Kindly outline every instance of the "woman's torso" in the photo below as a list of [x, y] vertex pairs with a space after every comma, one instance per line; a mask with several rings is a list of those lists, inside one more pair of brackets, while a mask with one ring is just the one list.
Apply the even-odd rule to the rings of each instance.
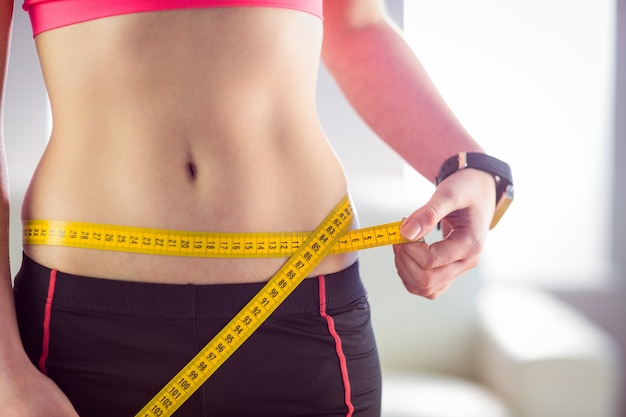
[[[315, 106], [315, 91], [323, 29], [322, 20], [305, 12], [282, 9], [257, 7], [176, 10], [130, 14], [95, 20], [38, 34], [36, 42], [52, 107], [53, 121], [52, 137], [33, 178], [23, 206], [22, 218], [81, 221], [168, 229], [225, 232], [284, 231], [312, 231], [346, 193], [344, 174], [320, 127]], [[125, 280], [206, 283], [267, 281], [285, 259], [205, 259], [133, 254], [47, 246], [25, 246], [25, 252], [39, 263], [70, 273]], [[354, 262], [356, 254], [329, 256], [316, 268], [315, 274], [335, 272]]]

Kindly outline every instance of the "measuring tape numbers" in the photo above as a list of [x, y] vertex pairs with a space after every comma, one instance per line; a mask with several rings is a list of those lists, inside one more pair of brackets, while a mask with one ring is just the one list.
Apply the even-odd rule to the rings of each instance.
[[217, 370], [278, 307], [282, 302], [328, 253], [338, 237], [348, 229], [352, 221], [352, 210], [348, 199], [344, 198], [334, 210], [302, 244], [283, 266], [237, 315], [159, 392], [152, 399], [146, 406], [137, 413], [135, 417], [162, 417], [170, 415]]
[[[47, 245], [94, 249], [157, 255], [217, 258], [248, 258], [289, 257], [298, 250], [310, 233], [289, 232], [283, 233], [224, 233], [180, 231], [64, 221], [40, 220], [23, 221], [23, 243], [30, 245]], [[338, 254], [392, 244], [405, 242], [400, 233], [400, 222], [347, 231], [331, 249], [330, 254]]]
[[405, 242], [399, 231], [400, 222], [350, 231], [353, 218], [352, 208], [347, 195], [312, 233], [250, 233], [240, 234], [191, 232], [62, 221], [35, 220], [23, 221], [23, 244], [39, 244], [162, 255], [229, 258], [246, 257], [289, 257], [284, 265], [218, 334], [137, 413], [134, 417], [169, 417], [246, 341], [328, 254], [334, 254]]

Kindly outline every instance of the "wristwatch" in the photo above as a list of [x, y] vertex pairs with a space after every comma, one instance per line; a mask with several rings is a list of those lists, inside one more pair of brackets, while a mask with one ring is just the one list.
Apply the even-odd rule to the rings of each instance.
[[488, 155], [482, 153], [472, 152], [460, 152], [460, 153], [446, 160], [442, 165], [435, 182], [437, 186], [444, 180], [452, 174], [460, 170], [467, 168], [477, 169], [489, 173], [494, 177], [496, 189], [496, 209], [489, 228], [493, 229], [505, 213], [514, 198], [514, 191], [512, 174], [510, 166], [506, 163]]

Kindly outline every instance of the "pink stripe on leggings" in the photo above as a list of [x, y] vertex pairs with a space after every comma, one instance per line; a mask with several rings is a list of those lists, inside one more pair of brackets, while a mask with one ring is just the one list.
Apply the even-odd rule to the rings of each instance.
[[47, 295], [44, 314], [43, 327], [42, 347], [42, 351], [39, 363], [39, 369], [45, 374], [47, 374], [46, 363], [49, 354], [50, 334], [50, 327], [52, 304], [53, 304], [57, 272], [56, 270], [51, 270], [49, 281], [48, 293]]
[[326, 320], [328, 326], [329, 332], [332, 336], [335, 342], [335, 348], [339, 361], [344, 387], [345, 397], [345, 401], [348, 411], [345, 417], [351, 417], [354, 411], [354, 407], [351, 401], [351, 389], [350, 382], [345, 355], [343, 351], [342, 342], [340, 337], [336, 330], [333, 318], [326, 313], [326, 299], [325, 276], [319, 276], [320, 315]]

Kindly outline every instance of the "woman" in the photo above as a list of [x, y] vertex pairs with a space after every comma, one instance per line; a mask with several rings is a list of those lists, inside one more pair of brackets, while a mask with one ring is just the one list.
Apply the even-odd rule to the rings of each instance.
[[[344, 174], [319, 125], [315, 105], [315, 85], [320, 56], [358, 112], [379, 135], [425, 177], [434, 180], [444, 160], [462, 151], [483, 152], [444, 105], [419, 63], [386, 16], [379, 0], [257, 0], [240, 2], [207, 0], [115, 2], [27, 0], [24, 6], [31, 14], [35, 41], [52, 108], [53, 128], [49, 144], [33, 177], [23, 207], [22, 218], [78, 221], [177, 230], [232, 232], [312, 231], [348, 191]], [[200, 348], [283, 263], [284, 259], [199, 259], [47, 246], [25, 245], [25, 262], [15, 284], [17, 319], [13, 304], [8, 261], [3, 263], [0, 297], [0, 398], [5, 416], [132, 416]], [[379, 415], [380, 377], [364, 292], [357, 273], [355, 253], [327, 256], [288, 300], [212, 378], [176, 414], [181, 416], [222, 415]], [[415, 242], [442, 220], [448, 237], [430, 246], [417, 242], [394, 247], [398, 273], [409, 291], [431, 299], [441, 294], [456, 277], [476, 264], [494, 208], [494, 177], [480, 170], [459, 170], [440, 184], [430, 201], [407, 218], [401, 228], [404, 237]], [[13, 0], [2, 0], [1, 20], [2, 58], [6, 57]], [[2, 248], [8, 260], [8, 193], [3, 179]], [[155, 311], [154, 299], [168, 298], [164, 311]], [[323, 301], [328, 310], [308, 311]], [[333, 321], [336, 333], [328, 334]]]

